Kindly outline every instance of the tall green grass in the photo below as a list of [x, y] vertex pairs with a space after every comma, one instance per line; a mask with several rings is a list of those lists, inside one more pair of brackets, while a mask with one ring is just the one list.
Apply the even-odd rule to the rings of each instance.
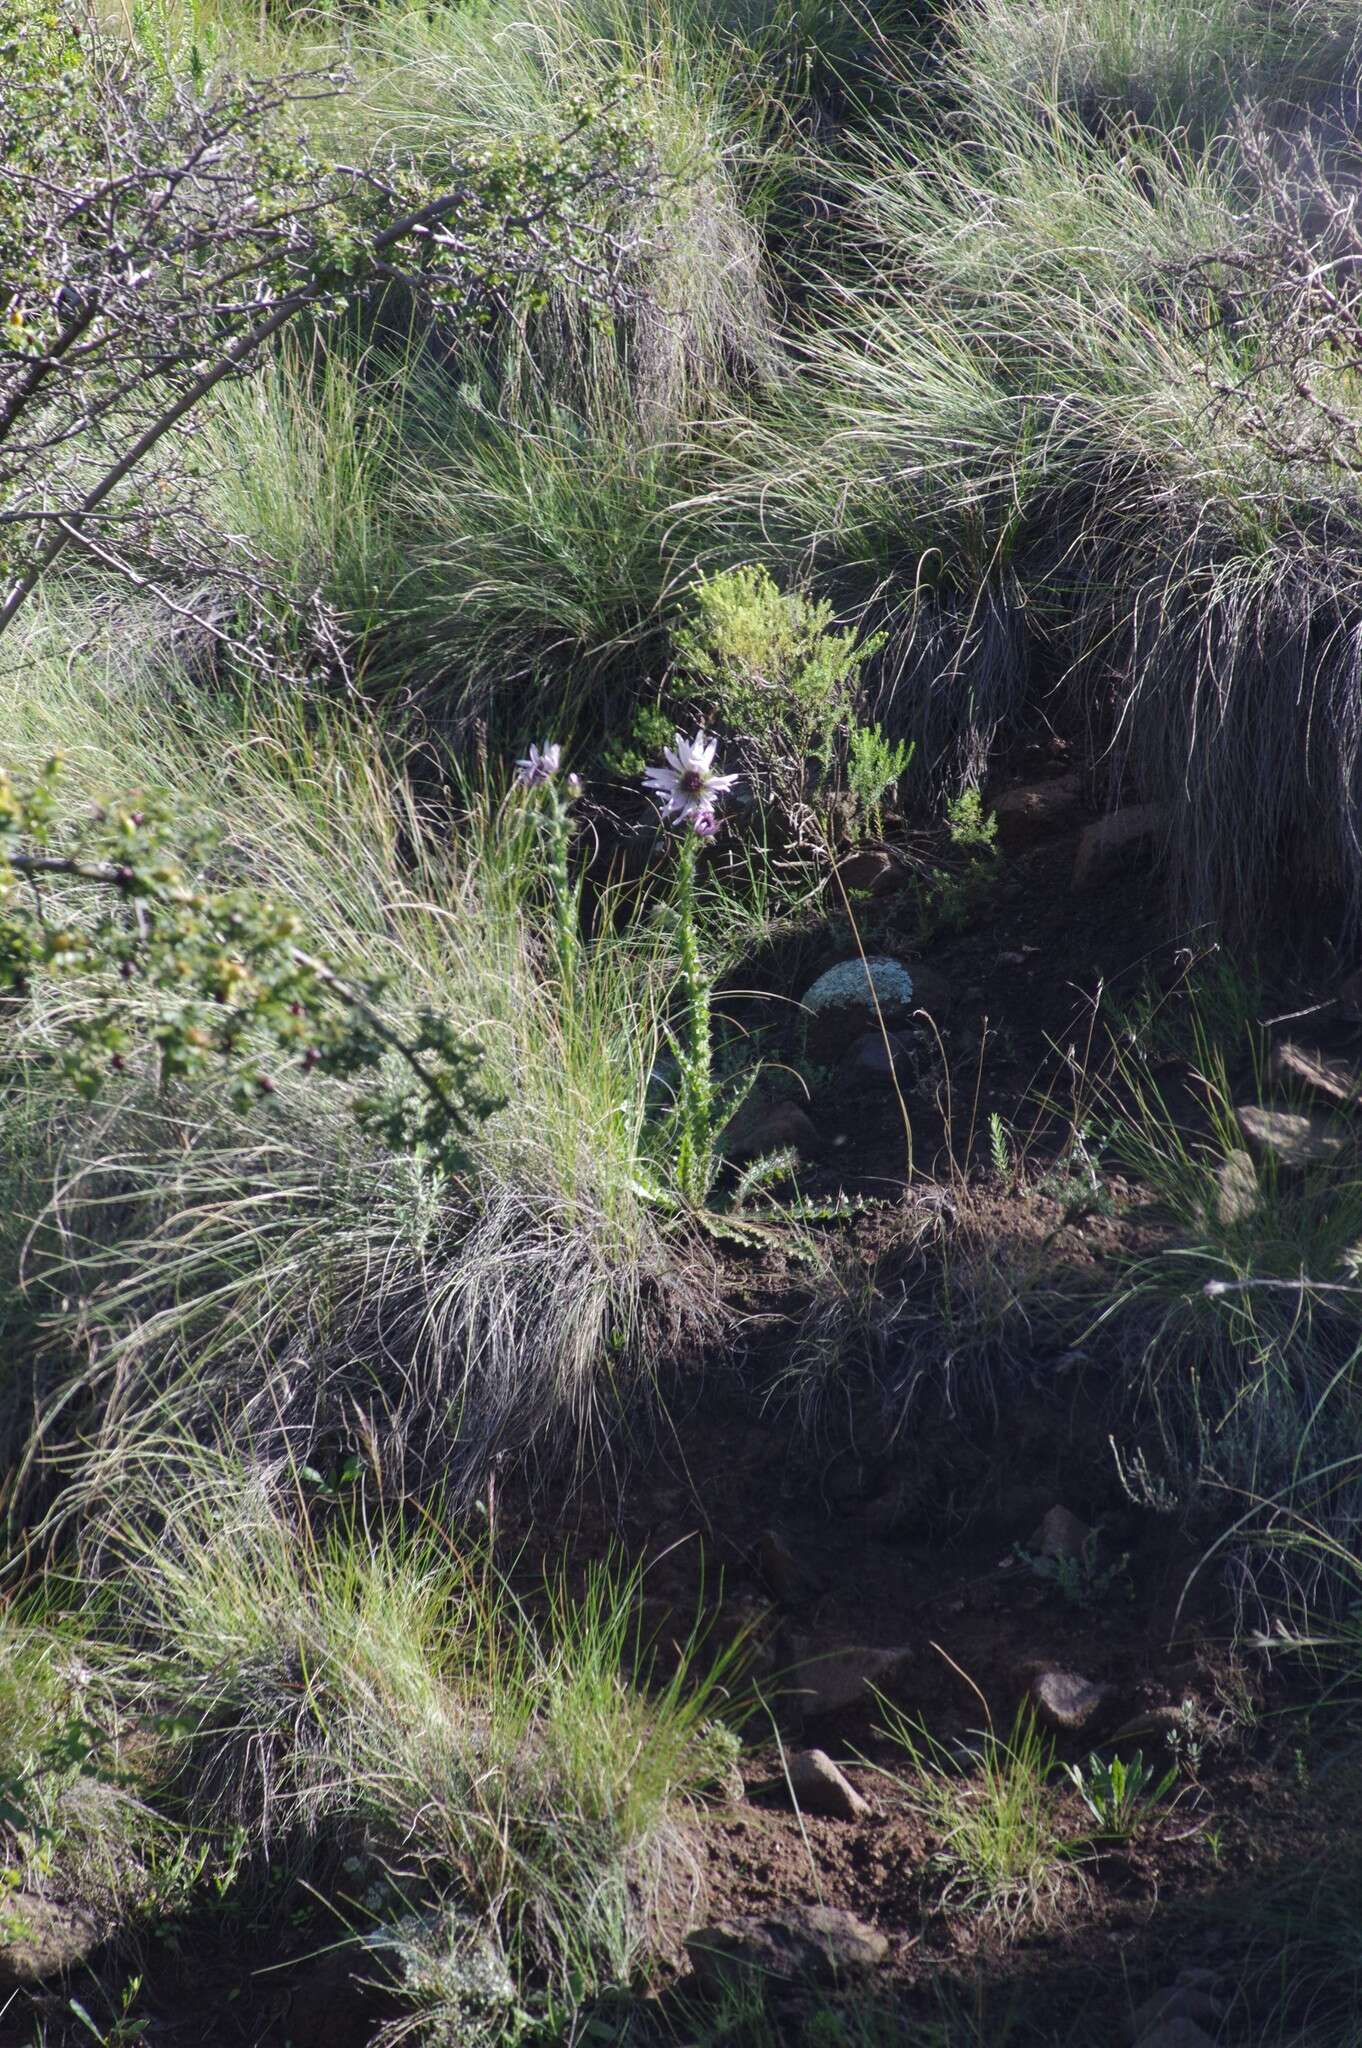
[[623, 1980], [640, 1953], [692, 1903], [700, 1878], [685, 1826], [697, 1799], [725, 1785], [735, 1748], [716, 1720], [735, 1669], [693, 1634], [668, 1678], [657, 1682], [649, 1641], [638, 1632], [638, 1576], [592, 1568], [578, 1593], [554, 1578], [536, 1609], [519, 1603], [478, 1552], [427, 1513], [405, 1527], [392, 1502], [376, 1513], [361, 1500], [318, 1528], [224, 1464], [202, 1461], [187, 1482], [177, 1462], [149, 1520], [115, 1514], [109, 1538], [120, 1624], [133, 1648], [115, 1666], [126, 1709], [174, 1726], [162, 1764], [163, 1800], [224, 1840], [241, 1829], [253, 1859], [335, 1876], [342, 1859], [355, 1855], [410, 1908], [444, 1897], [482, 1923], [525, 1981], [547, 1966], [561, 1982], [576, 1967]]
[[1042, 702], [1081, 730], [1115, 797], [1151, 799], [1168, 807], [1167, 866], [1179, 909], [1247, 927], [1288, 881], [1358, 917], [1362, 872], [1351, 824], [1357, 789], [1358, 518], [1351, 469], [1294, 457], [1261, 422], [1263, 401], [1304, 429], [1303, 409], [1250, 311], [1238, 330], [1217, 316], [1216, 259], [1265, 207], [1254, 152], [1231, 140], [1202, 148], [1135, 125], [1095, 139], [1052, 80], [1041, 94], [988, 67], [969, 12], [946, 67], [958, 111], [948, 125], [925, 93], [876, 125], [849, 166], [826, 166], [842, 197], [844, 272], [830, 281], [801, 337], [800, 361], [773, 398], [735, 416], [696, 509], [736, 552], [753, 546], [776, 566], [811, 565], [841, 602], [889, 627], [879, 690], [886, 724], [915, 738], [929, 793], [982, 770], [995, 743], [1029, 724]]
[[979, 9], [951, 9], [953, 31], [978, 74], [1043, 106], [1055, 98], [1091, 125], [1135, 121], [1206, 138], [1217, 133], [1246, 101], [1285, 102], [1305, 111], [1314, 97], [1338, 86], [1356, 60], [1356, 10], [1338, 0], [1168, 0], [1155, 7], [1132, 0], [987, 0]]
[[443, 1183], [415, 1158], [376, 1154], [353, 1134], [340, 1090], [286, 1068], [266, 1109], [234, 1113], [212, 1089], [165, 1097], [134, 1076], [93, 1112], [72, 1110], [46, 1057], [64, 1005], [82, 1000], [76, 984], [30, 1005], [6, 1053], [8, 1208], [31, 1219], [11, 1281], [48, 1335], [5, 1372], [5, 1433], [11, 1453], [39, 1460], [80, 1438], [86, 1480], [113, 1489], [132, 1438], [174, 1425], [230, 1435], [261, 1457], [313, 1457], [359, 1435], [378, 1461], [476, 1484], [492, 1449], [583, 1442], [660, 1368], [715, 1327], [706, 1254], [652, 1202], [647, 1091], [674, 969], [665, 924], [603, 916], [569, 1002], [553, 977], [538, 861], [516, 806], [474, 794], [455, 838], [418, 811], [411, 786], [374, 737], [341, 716], [319, 723], [286, 704], [231, 705], [178, 687], [168, 667], [138, 663], [117, 633], [102, 663], [91, 651], [67, 660], [49, 636], [0, 681], [8, 754], [19, 766], [62, 745], [73, 799], [159, 785], [214, 828], [218, 863], [285, 894], [320, 947], [390, 981], [390, 1002], [445, 1013], [484, 1047], [486, 1081], [506, 1103], [482, 1128], [468, 1177]]

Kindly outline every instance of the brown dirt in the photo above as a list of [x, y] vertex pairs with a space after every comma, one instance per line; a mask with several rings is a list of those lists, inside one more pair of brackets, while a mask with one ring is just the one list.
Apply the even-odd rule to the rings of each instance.
[[[546, 1509], [505, 1490], [495, 1512], [497, 1554], [531, 1593], [547, 1567], [577, 1573], [604, 1556], [644, 1559], [644, 1619], [662, 1657], [700, 1616], [714, 1644], [744, 1633], [763, 1700], [748, 1721], [744, 1802], [700, 1824], [712, 1917], [816, 1901], [852, 1909], [891, 1939], [883, 1981], [908, 2012], [930, 2012], [943, 1985], [957, 1985], [976, 2021], [950, 2040], [1021, 2043], [1108, 2044], [1123, 2041], [1131, 2006], [1187, 1963], [1236, 1965], [1236, 1895], [1314, 1857], [1357, 1850], [1347, 1800], [1302, 1791], [1296, 1758], [1299, 1730], [1281, 1679], [1229, 1655], [1229, 1623], [1213, 1574], [1187, 1584], [1198, 1548], [1121, 1493], [1107, 1439], [1106, 1391], [1117, 1361], [1022, 1316], [1004, 1337], [992, 1406], [954, 1413], [928, 1330], [873, 1357], [843, 1333], [848, 1363], [810, 1431], [779, 1392], [811, 1296], [807, 1269], [777, 1252], [724, 1248], [733, 1348], [671, 1399], [667, 1429]], [[897, 1274], [916, 1272], [924, 1200], [968, 1201], [968, 1243], [1031, 1264], [1075, 1296], [1104, 1283], [1114, 1257], [1161, 1233], [1138, 1189], [1106, 1176], [1108, 1213], [1082, 1215], [979, 1174], [991, 1109], [1029, 1130], [1032, 1160], [1054, 1155], [1064, 1120], [1033, 1107], [1038, 1092], [1062, 1099], [1067, 1049], [1088, 1057], [1095, 991], [1177, 979], [1188, 952], [1160, 935], [1160, 904], [1138, 877], [1076, 897], [1069, 889], [1076, 823], [1066, 836], [1007, 855], [966, 929], [920, 950], [921, 905], [902, 891], [866, 911], [865, 948], [927, 959], [954, 991], [940, 1046], [908, 1093], [917, 1173], [906, 1186], [902, 1121], [892, 1092], [814, 1079], [808, 1105], [823, 1140], [802, 1187], [820, 1201], [842, 1188], [872, 1203], [827, 1241], [886, 1292]], [[1110, 1688], [1110, 1705], [1090, 1732], [1057, 1739], [1060, 1759], [1077, 1760], [1123, 1724], [1147, 1721], [1123, 1746], [1161, 1759], [1170, 1715], [1191, 1700], [1204, 1751], [1175, 1803], [1133, 1839], [1076, 1862], [1059, 1909], [1010, 1934], [981, 1914], [944, 1906], [934, 1843], [901, 1782], [904, 1764], [873, 1700], [820, 1718], [802, 1714], [788, 1683], [797, 1656], [855, 1645], [909, 1650], [886, 1693], [945, 1746], [1009, 1727], [1038, 1664], [1056, 1664]], [[149, 2041], [286, 2045], [287, 2005], [277, 1933], [231, 1924], [182, 1929], [148, 1953]], [[1128, 1561], [1092, 1606], [1072, 1606], [1017, 1553], [1056, 1502], [1100, 1527], [1104, 1562]], [[783, 1747], [808, 1741], [840, 1760], [875, 1812], [857, 1823], [795, 1814], [777, 1792]], [[770, 966], [769, 987], [794, 995], [822, 964], [803, 947]], [[773, 1530], [795, 1560], [794, 1584], [774, 1584], [762, 1538]], [[0, 2015], [0, 2048], [33, 2040], [31, 2018], [16, 2033]], [[295, 1954], [320, 1946], [315, 1921], [297, 1932]], [[1075, 1795], [1066, 1814], [1075, 1836], [1085, 1823]], [[755, 1012], [735, 998], [727, 1008], [747, 1026]], [[775, 1054], [798, 1053], [793, 1026]]]

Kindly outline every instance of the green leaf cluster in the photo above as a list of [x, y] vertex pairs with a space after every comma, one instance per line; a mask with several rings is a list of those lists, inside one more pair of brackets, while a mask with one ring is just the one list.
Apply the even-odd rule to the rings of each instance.
[[383, 1013], [384, 983], [365, 972], [347, 973], [306, 951], [300, 918], [280, 897], [239, 883], [217, 886], [196, 878], [209, 867], [209, 841], [153, 794], [100, 808], [71, 823], [59, 811], [60, 762], [55, 759], [25, 788], [0, 769], [0, 1000], [22, 1005], [42, 981], [75, 983], [78, 1000], [63, 1004], [55, 1057], [76, 1092], [89, 1100], [134, 1061], [153, 1058], [162, 1087], [220, 1069], [238, 1106], [274, 1093], [285, 1066], [354, 1084], [353, 1106], [361, 1125], [397, 1150], [420, 1153], [447, 1171], [466, 1165], [466, 1141], [477, 1121], [497, 1105], [476, 1086], [477, 1053], [450, 1019], [424, 1012], [402, 1027]]

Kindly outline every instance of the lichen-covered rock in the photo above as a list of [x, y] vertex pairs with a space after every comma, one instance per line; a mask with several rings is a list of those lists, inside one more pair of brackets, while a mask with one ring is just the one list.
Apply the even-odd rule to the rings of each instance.
[[916, 1003], [914, 975], [902, 962], [884, 955], [850, 959], [825, 971], [802, 995], [802, 1006], [816, 1017], [822, 1017], [833, 1011], [848, 1011], [858, 1018], [874, 1019], [877, 1009], [888, 1024], [907, 1022]]

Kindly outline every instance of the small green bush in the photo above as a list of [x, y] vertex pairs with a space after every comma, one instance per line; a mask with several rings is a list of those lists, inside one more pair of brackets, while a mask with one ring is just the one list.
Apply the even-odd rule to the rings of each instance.
[[[835, 630], [833, 605], [796, 589], [782, 591], [765, 567], [748, 565], [706, 577], [693, 590], [687, 611], [673, 630], [672, 646], [680, 688], [712, 726], [733, 736], [757, 795], [792, 817], [845, 804], [849, 787], [873, 808], [902, 769], [895, 751], [867, 734], [855, 742], [857, 693], [864, 664], [882, 644], [878, 635], [862, 641], [853, 629]], [[859, 785], [849, 784], [848, 762], [854, 744]]]

